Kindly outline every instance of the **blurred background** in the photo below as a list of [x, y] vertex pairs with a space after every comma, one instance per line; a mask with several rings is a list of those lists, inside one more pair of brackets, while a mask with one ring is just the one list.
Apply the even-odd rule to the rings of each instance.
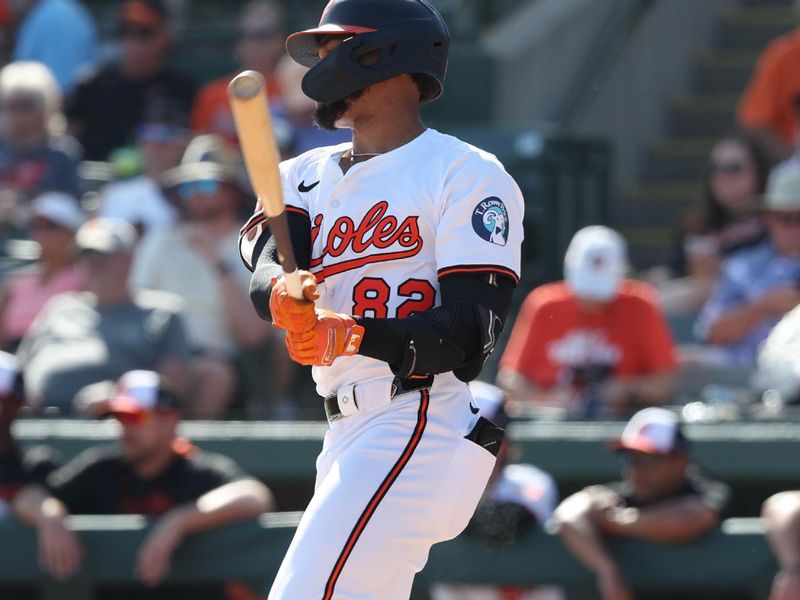
[[[426, 124], [496, 154], [519, 184], [525, 199], [523, 267], [512, 318], [479, 378], [510, 418], [508, 463], [537, 469], [509, 475], [518, 493], [481, 512], [472, 533], [434, 552], [414, 597], [438, 600], [526, 598], [761, 598], [800, 599], [800, 499], [787, 494], [772, 503], [794, 516], [771, 522], [766, 499], [800, 487], [800, 29], [800, 3], [792, 0], [435, 0], [454, 37], [444, 96], [424, 110]], [[278, 142], [284, 158], [349, 139], [349, 132], [321, 132], [312, 124], [313, 105], [299, 89], [305, 69], [288, 60], [282, 45], [288, 33], [316, 25], [324, 0], [0, 0], [0, 273], [1, 396], [0, 456], [0, 598], [104, 598], [262, 597], [313, 489], [313, 465], [327, 424], [309, 372], [288, 360], [280, 334], [254, 315], [247, 294], [249, 274], [239, 259], [238, 233], [254, 206], [226, 97], [227, 82], [245, 67], [265, 73]], [[136, 553], [156, 521], [130, 516], [111, 522], [70, 507], [84, 552], [69, 576], [56, 577], [32, 530], [13, 519], [21, 491], [35, 485], [54, 494], [83, 452], [115, 443], [130, 421], [102, 420], [125, 372], [155, 372], [174, 387], [180, 435], [204, 451], [221, 454], [268, 487], [273, 501], [260, 521], [198, 536], [178, 547], [166, 592], [144, 588], [134, 569]], [[633, 414], [647, 407], [663, 407], [681, 424], [703, 483], [683, 472], [654, 502], [621, 493], [587, 513], [618, 567], [610, 583], [564, 536], [570, 513], [558, 501], [617, 478], [632, 486], [639, 449], [605, 450]], [[641, 510], [685, 495], [690, 488], [712, 520], [679, 538], [614, 528], [622, 509]], [[797, 542], [796, 554], [772, 554], [778, 529]], [[29, 451], [47, 447], [47, 468]]]

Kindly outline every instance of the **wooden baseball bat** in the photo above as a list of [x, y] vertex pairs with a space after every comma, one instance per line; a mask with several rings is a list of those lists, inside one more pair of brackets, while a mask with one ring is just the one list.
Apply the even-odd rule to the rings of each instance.
[[297, 299], [303, 299], [302, 287], [290, 237], [279, 169], [280, 157], [273, 131], [264, 77], [258, 71], [248, 70], [237, 75], [228, 86], [229, 98], [246, 167], [253, 188], [268, 220], [269, 227], [276, 242], [280, 262], [284, 272], [288, 294]]

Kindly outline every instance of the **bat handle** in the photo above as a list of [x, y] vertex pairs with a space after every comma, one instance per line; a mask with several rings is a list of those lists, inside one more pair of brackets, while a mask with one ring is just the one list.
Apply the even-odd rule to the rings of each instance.
[[300, 300], [304, 299], [302, 284], [298, 270], [296, 269], [290, 272], [284, 272], [286, 288], [290, 296], [296, 300]]

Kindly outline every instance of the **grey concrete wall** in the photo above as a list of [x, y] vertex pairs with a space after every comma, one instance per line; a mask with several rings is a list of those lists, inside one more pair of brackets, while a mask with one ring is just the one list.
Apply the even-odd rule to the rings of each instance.
[[494, 121], [503, 124], [524, 122], [531, 123], [552, 123], [565, 96], [573, 82], [577, 71], [587, 55], [615, 0], [531, 0], [527, 5], [496, 26], [484, 39], [484, 44], [497, 62]]
[[[587, 82], [582, 111], [574, 121], [573, 132], [584, 135], [611, 139], [615, 152], [615, 181], [623, 186], [636, 178], [642, 153], [650, 142], [663, 134], [666, 113], [671, 100], [690, 89], [694, 58], [713, 45], [715, 29], [722, 11], [739, 4], [741, 0], [657, 0], [640, 21], [600, 80]], [[585, 60], [590, 58], [599, 35], [619, 0], [533, 0], [486, 35], [485, 45], [497, 61], [497, 80], [495, 121], [499, 124], [524, 123], [551, 127]]]
[[629, 39], [604, 81], [599, 82], [586, 109], [576, 122], [574, 129], [576, 133], [592, 136], [601, 136], [611, 140], [615, 151], [615, 180], [624, 188], [638, 178], [642, 155], [649, 144], [664, 134], [667, 111], [672, 100], [691, 89], [691, 77], [696, 64], [694, 59], [714, 44], [714, 35], [722, 12], [739, 4], [738, 0], [659, 0], [644, 17]]

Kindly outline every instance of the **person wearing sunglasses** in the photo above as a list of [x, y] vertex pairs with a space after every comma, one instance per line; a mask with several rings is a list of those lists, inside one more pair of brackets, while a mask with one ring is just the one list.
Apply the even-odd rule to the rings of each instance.
[[[30, 485], [20, 492], [14, 504], [18, 517], [38, 530], [42, 566], [57, 579], [67, 579], [79, 569], [83, 552], [79, 537], [66, 523], [69, 514], [141, 514], [155, 520], [155, 525], [140, 546], [135, 561], [130, 567], [142, 584], [148, 588], [157, 587], [169, 574], [172, 556], [188, 534], [222, 527], [231, 523], [253, 519], [274, 507], [271, 493], [263, 484], [245, 474], [228, 457], [202, 452], [177, 433], [180, 420], [180, 399], [168, 380], [151, 371], [132, 371], [122, 375], [107, 405], [106, 413], [120, 422], [119, 444], [113, 448], [97, 447], [91, 448], [51, 474], [42, 485]], [[221, 590], [206, 585], [188, 589], [139, 590], [138, 596], [129, 591], [106, 589], [99, 598], [217, 599], [225, 597]]]
[[[284, 15], [279, 3], [268, 0], [258, 0], [247, 3], [240, 13], [235, 54], [242, 70], [249, 69], [259, 71], [267, 81], [267, 92], [274, 112], [280, 108], [282, 93], [275, 76], [275, 70], [279, 60], [284, 54]], [[237, 136], [228, 98], [227, 87], [235, 73], [216, 79], [208, 83], [199, 90], [191, 112], [191, 128], [197, 133], [212, 133], [222, 135], [229, 143], [237, 143]]]
[[[650, 407], [636, 413], [626, 425], [621, 436], [608, 445], [621, 457], [623, 478], [622, 482], [588, 487], [564, 500], [556, 510], [555, 516], [560, 536], [567, 549], [596, 575], [598, 589], [603, 600], [633, 600], [633, 591], [604, 543], [606, 537], [625, 537], [656, 543], [678, 543], [696, 539], [716, 526], [726, 509], [730, 492], [727, 486], [705, 476], [691, 460], [689, 444], [674, 413], [662, 408]], [[659, 590], [660, 594], [648, 595], [637, 593], [635, 598], [693, 598], [687, 590]]]
[[719, 274], [721, 261], [736, 250], [762, 242], [766, 235], [765, 225], [758, 210], [759, 200], [764, 191], [769, 171], [767, 159], [760, 147], [748, 136], [739, 133], [723, 137], [714, 145], [710, 153], [703, 184], [703, 196], [700, 206], [682, 217], [678, 227], [674, 253], [667, 273], [655, 278], [662, 306], [668, 314], [697, 313], [709, 296]]
[[193, 418], [214, 419], [223, 418], [233, 401], [238, 385], [236, 362], [243, 349], [256, 347], [275, 338], [273, 330], [249, 309], [249, 272], [239, 266], [238, 236], [241, 209], [245, 196], [237, 177], [237, 158], [234, 151], [217, 135], [205, 135], [192, 141], [186, 151], [181, 165], [165, 173], [161, 181], [179, 207], [182, 218], [174, 227], [158, 230], [146, 236], [137, 252], [131, 279], [132, 285], [138, 289], [152, 289], [171, 293], [182, 299], [189, 342], [192, 350], [192, 402], [187, 407], [187, 415]]
[[713, 347], [711, 353], [716, 363], [737, 368], [754, 367], [758, 350], [770, 332], [782, 317], [800, 303], [800, 168], [779, 168], [772, 171], [760, 209], [768, 231], [768, 239], [760, 244], [736, 252], [723, 262], [720, 279], [712, 295], [702, 309], [696, 328], [699, 337]]
[[105, 161], [113, 150], [133, 143], [138, 127], [142, 122], [149, 104], [157, 100], [174, 104], [181, 113], [189, 114], [196, 90], [195, 84], [185, 75], [166, 65], [172, 39], [168, 21], [168, 12], [164, 0], [126, 0], [122, 5], [118, 21], [118, 32], [121, 52], [119, 62], [106, 65], [80, 83], [67, 103], [67, 115], [71, 130], [78, 138], [84, 148], [86, 160]]

